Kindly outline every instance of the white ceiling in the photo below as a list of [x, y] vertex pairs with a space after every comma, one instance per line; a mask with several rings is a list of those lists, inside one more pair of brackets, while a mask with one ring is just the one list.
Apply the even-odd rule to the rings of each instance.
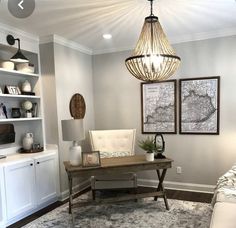
[[[20, 29], [38, 36], [43, 36], [55, 34], [78, 43], [90, 49], [94, 52], [101, 52], [105, 50], [119, 50], [134, 47], [140, 33], [144, 18], [150, 14], [149, 3], [147, 0], [36, 0], [36, 8], [33, 14], [29, 18], [23, 19], [14, 18], [8, 11], [6, 1], [2, 0], [0, 10], [0, 22]], [[154, 3], [154, 13], [158, 18], [171, 42], [175, 42], [181, 40], [190, 39], [200, 35], [209, 34], [236, 33], [236, 0], [156, 0]], [[101, 35], [105, 33], [111, 33], [114, 37], [110, 40], [104, 40]]]

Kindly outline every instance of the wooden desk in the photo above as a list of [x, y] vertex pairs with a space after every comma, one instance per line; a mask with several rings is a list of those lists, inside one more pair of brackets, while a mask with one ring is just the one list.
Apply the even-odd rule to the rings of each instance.
[[[163, 185], [163, 182], [168, 168], [171, 168], [171, 163], [174, 161], [168, 158], [164, 159], [156, 159], [155, 161], [151, 162], [146, 161], [144, 155], [137, 155], [133, 156], [127, 157], [105, 158], [101, 159], [101, 167], [91, 167], [71, 166], [69, 161], [65, 161], [64, 163], [66, 171], [68, 176], [69, 186], [69, 213], [72, 213], [72, 208], [79, 206], [86, 205], [90, 203], [94, 204], [107, 203], [122, 201], [133, 199], [137, 199], [147, 197], [154, 197], [155, 200], [157, 200], [157, 197], [163, 197], [165, 204], [167, 210], [169, 210], [168, 202]], [[113, 175], [111, 174], [134, 172], [144, 171], [145, 170], [156, 170], [159, 183], [155, 192], [143, 193], [129, 195], [116, 198], [111, 198], [103, 200], [102, 201], [98, 199], [97, 200], [85, 203], [86, 202], [77, 203], [73, 203], [73, 199], [72, 184], [74, 177], [89, 177], [97, 175]]]

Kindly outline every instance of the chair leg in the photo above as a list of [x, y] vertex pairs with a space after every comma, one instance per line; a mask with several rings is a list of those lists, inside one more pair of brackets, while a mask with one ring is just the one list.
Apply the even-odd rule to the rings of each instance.
[[95, 200], [96, 196], [96, 191], [92, 189], [92, 199]]
[[[138, 192], [138, 188], [136, 188], [138, 187], [134, 188], [134, 193], [137, 194]], [[135, 199], [135, 202], [138, 202], [138, 199]]]

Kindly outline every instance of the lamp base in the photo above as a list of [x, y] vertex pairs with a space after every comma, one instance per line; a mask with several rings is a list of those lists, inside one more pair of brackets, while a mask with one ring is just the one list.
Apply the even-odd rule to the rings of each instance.
[[82, 164], [81, 148], [82, 147], [78, 145], [74, 145], [70, 147], [69, 150], [69, 160], [71, 165], [74, 166], [78, 166]]

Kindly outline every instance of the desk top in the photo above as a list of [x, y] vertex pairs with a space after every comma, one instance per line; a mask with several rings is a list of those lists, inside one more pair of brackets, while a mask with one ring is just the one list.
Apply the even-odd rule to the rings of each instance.
[[146, 161], [145, 156], [146, 155], [136, 155], [134, 156], [119, 157], [107, 158], [102, 158], [101, 161], [101, 166], [95, 167], [93, 167], [71, 166], [69, 161], [65, 161], [64, 163], [66, 171], [70, 173], [88, 173], [88, 175], [92, 173], [96, 174], [96, 172], [113, 172], [111, 171], [118, 172], [118, 171], [125, 172], [129, 172], [143, 170], [150, 170], [155, 169], [170, 168], [173, 161], [173, 160], [168, 158], [162, 159], [156, 159], [152, 162]]

